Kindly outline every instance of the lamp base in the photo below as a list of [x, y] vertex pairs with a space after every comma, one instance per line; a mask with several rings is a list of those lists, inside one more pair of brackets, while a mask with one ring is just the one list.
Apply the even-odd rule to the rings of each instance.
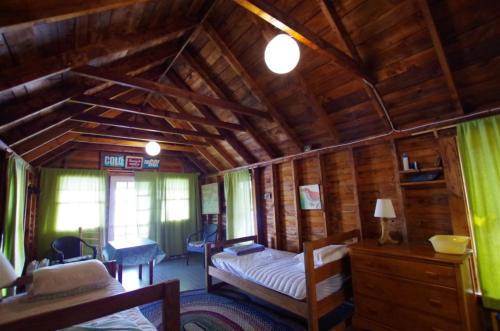
[[389, 228], [388, 223], [387, 225], [388, 220], [384, 218], [381, 218], [380, 222], [381, 226], [381, 235], [378, 241], [379, 246], [380, 245], [391, 244], [399, 244], [399, 241], [392, 239], [389, 232]]

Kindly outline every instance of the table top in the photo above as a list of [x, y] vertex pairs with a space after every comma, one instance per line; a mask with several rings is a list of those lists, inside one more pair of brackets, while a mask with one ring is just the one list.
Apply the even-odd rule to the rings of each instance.
[[120, 240], [110, 241], [107, 243], [111, 246], [116, 250], [124, 249], [129, 248], [145, 246], [153, 245], [157, 245], [158, 244], [154, 241], [149, 239], [143, 238], [137, 238], [139, 239], [129, 240]]
[[358, 252], [362, 253], [366, 253], [374, 255], [388, 256], [417, 259], [436, 262], [443, 262], [453, 264], [460, 264], [464, 262], [464, 260], [468, 258], [470, 254], [469, 252], [459, 255], [436, 253], [430, 245], [416, 244], [407, 244], [403, 243], [398, 245], [387, 244], [382, 246], [378, 245], [377, 241], [368, 239], [369, 240], [364, 240], [350, 247], [351, 251], [355, 254]]

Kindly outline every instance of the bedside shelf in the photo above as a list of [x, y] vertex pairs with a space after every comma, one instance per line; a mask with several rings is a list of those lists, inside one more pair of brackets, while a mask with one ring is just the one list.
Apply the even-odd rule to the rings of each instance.
[[407, 186], [416, 186], [435, 185], [444, 184], [447, 182], [443, 179], [437, 179], [439, 180], [427, 181], [409, 182], [400, 182], [400, 186], [406, 187]]
[[402, 170], [398, 172], [401, 174], [409, 174], [425, 172], [439, 171], [441, 170], [442, 172], [443, 168], [441, 167], [431, 167], [433, 168], [428, 168], [416, 169]]

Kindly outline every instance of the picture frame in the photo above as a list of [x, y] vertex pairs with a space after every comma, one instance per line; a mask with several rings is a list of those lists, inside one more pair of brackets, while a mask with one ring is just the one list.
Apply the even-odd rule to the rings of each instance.
[[322, 210], [321, 194], [319, 184], [313, 184], [311, 185], [307, 185], [299, 186], [300, 208], [303, 210]]
[[206, 184], [201, 186], [202, 206], [202, 214], [207, 215], [220, 214], [219, 191], [219, 183], [212, 183], [210, 184]]

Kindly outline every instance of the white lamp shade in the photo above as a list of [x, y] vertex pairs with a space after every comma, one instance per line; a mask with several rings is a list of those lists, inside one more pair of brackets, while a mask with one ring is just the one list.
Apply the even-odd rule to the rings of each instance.
[[390, 218], [394, 218], [396, 217], [393, 205], [391, 200], [389, 199], [377, 199], [375, 211], [374, 215], [375, 217]]
[[155, 156], [159, 154], [161, 150], [161, 149], [160, 145], [156, 142], [155, 141], [151, 141], [147, 143], [145, 147], [146, 153], [151, 156]]
[[280, 74], [284, 74], [289, 72], [295, 68], [300, 58], [300, 50], [298, 44], [293, 38], [286, 34], [279, 34], [270, 41], [266, 47], [264, 56], [265, 62], [269, 69], [275, 73]]
[[5, 287], [12, 284], [17, 278], [16, 272], [15, 271], [12, 265], [3, 254], [4, 253], [0, 253], [0, 288]]

